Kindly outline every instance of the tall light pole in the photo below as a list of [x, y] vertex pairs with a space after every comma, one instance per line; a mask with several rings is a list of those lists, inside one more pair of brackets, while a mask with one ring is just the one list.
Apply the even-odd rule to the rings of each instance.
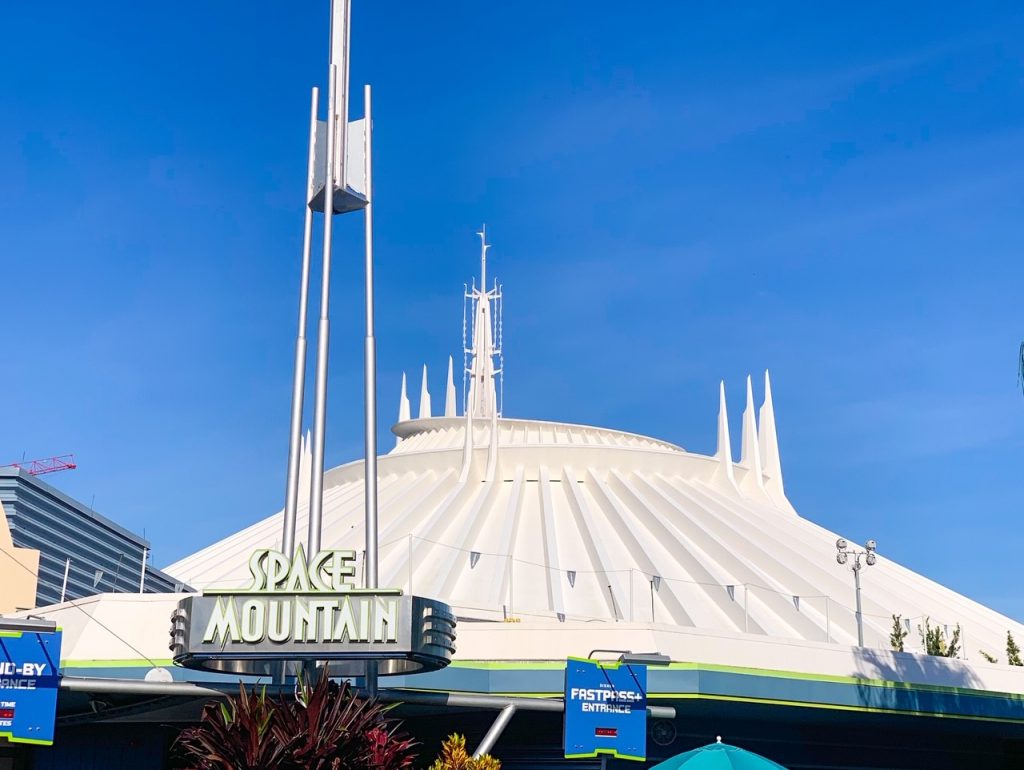
[[847, 541], [843, 538], [839, 538], [836, 542], [836, 561], [841, 565], [847, 564], [852, 556], [854, 562], [849, 566], [854, 573], [856, 601], [856, 618], [858, 638], [858, 646], [863, 648], [864, 642], [860, 574], [863, 565], [872, 566], [877, 562], [876, 549], [877, 545], [875, 540], [871, 539], [866, 542], [864, 552], [854, 549], [849, 551]]

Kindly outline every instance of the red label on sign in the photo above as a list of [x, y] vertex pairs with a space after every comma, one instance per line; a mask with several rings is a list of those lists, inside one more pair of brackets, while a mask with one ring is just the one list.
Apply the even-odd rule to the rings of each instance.
[[15, 710], [12, 708], [0, 708], [0, 719], [14, 719]]
[[595, 736], [604, 737], [617, 737], [618, 732], [617, 728], [596, 727], [595, 730]]

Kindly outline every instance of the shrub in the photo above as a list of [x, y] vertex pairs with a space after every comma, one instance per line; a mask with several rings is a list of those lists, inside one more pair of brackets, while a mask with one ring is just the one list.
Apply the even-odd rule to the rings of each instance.
[[1007, 631], [1007, 638], [1006, 648], [1007, 658], [1007, 664], [1014, 666], [1022, 666], [1024, 663], [1021, 658], [1021, 652], [1011, 632]]
[[382, 770], [404, 770], [412, 766], [414, 741], [399, 731], [399, 723], [386, 717], [387, 708], [373, 700], [358, 698], [346, 684], [339, 686], [323, 675], [314, 687], [300, 683], [296, 699], [269, 699], [264, 688], [248, 689], [241, 683], [239, 695], [221, 703], [210, 703], [204, 707], [199, 724], [182, 731], [175, 743], [174, 750], [177, 766], [191, 770]]
[[892, 614], [893, 624], [890, 636], [890, 645], [894, 651], [904, 652], [904, 641], [909, 632], [903, 626], [901, 615]]
[[429, 766], [428, 770], [500, 770], [501, 766], [500, 761], [488, 755], [484, 755], [475, 759], [467, 752], [464, 735], [452, 734], [442, 743], [441, 752], [433, 764]]
[[961, 629], [959, 624], [956, 625], [947, 642], [941, 626], [932, 627], [928, 616], [924, 620], [924, 625], [919, 627], [922, 645], [928, 655], [953, 658], [958, 657], [960, 650]]

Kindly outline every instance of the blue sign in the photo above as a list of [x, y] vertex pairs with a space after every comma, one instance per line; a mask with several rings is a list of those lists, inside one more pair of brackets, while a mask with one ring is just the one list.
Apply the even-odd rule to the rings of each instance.
[[647, 667], [642, 665], [628, 665], [616, 663], [600, 663], [594, 660], [571, 658], [567, 660], [565, 682], [564, 753], [566, 758], [592, 758], [600, 754], [607, 754], [617, 758], [644, 761], [646, 754]]
[[62, 632], [58, 630], [45, 632], [17, 631], [0, 631], [0, 736], [12, 742], [51, 745], [53, 741], [58, 685]]

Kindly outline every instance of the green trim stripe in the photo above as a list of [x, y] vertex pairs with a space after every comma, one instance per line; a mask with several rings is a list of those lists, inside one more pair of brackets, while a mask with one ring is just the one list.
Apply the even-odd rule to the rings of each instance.
[[52, 740], [44, 740], [25, 738], [15, 738], [11, 732], [0, 732], [0, 738], [4, 739], [11, 743], [18, 743], [49, 746], [54, 744]]
[[[1024, 694], [981, 690], [976, 688], [913, 683], [849, 676], [816, 674], [690, 662], [677, 662], [652, 672], [652, 688], [660, 685], [669, 691], [649, 691], [649, 701], [660, 703], [697, 700], [738, 702], [868, 713], [934, 717], [1019, 724], [1024, 721]], [[451, 662], [447, 676], [443, 669], [413, 683], [409, 678], [400, 677], [394, 686], [408, 692], [486, 693], [499, 696], [541, 699], [562, 698], [559, 673], [565, 670], [566, 661], [490, 661], [459, 660]], [[69, 671], [88, 669], [147, 669], [153, 665], [173, 667], [173, 660], [129, 660], [65, 660], [61, 665]], [[828, 686], [870, 688], [876, 694], [853, 698]], [[520, 681], [513, 675], [516, 671], [537, 673]], [[957, 705], [946, 703], [944, 698], [965, 698]], [[529, 687], [533, 691], [516, 691], [517, 683]], [[806, 699], [795, 699], [794, 695], [807, 695]], [[739, 677], [730, 684], [728, 676]], [[805, 688], [792, 686], [806, 682]]]
[[900, 715], [935, 717], [940, 718], [1020, 724], [1021, 719], [956, 714], [865, 706], [853, 706], [842, 704], [832, 704], [737, 696], [733, 696], [699, 693], [667, 693], [649, 697], [649, 699], [692, 700], [706, 700], [740, 702], [806, 708]]
[[564, 755], [566, 759], [574, 759], [595, 758], [601, 755], [606, 755], [614, 758], [637, 761], [645, 761], [647, 757], [628, 754], [612, 750], [595, 750], [594, 752], [588, 753], [577, 753]]
[[151, 661], [142, 659], [115, 659], [73, 660], [67, 659], [61, 661], [61, 669], [76, 668], [151, 668], [155, 666], [165, 667], [174, 665], [173, 659], [156, 659]]
[[[837, 675], [817, 674], [792, 671], [689, 662], [674, 662], [666, 667], [658, 667], [658, 671], [705, 671], [787, 679], [845, 684], [868, 685], [893, 689], [909, 689], [941, 693], [964, 694], [1024, 701], [1024, 694], [984, 690], [965, 687], [911, 683], [888, 680]], [[449, 667], [488, 670], [564, 670], [565, 664], [558, 661], [482, 661], [462, 660], [452, 662]], [[589, 660], [585, 658], [571, 657], [572, 660]], [[659, 694], [650, 697], [663, 697]]]

